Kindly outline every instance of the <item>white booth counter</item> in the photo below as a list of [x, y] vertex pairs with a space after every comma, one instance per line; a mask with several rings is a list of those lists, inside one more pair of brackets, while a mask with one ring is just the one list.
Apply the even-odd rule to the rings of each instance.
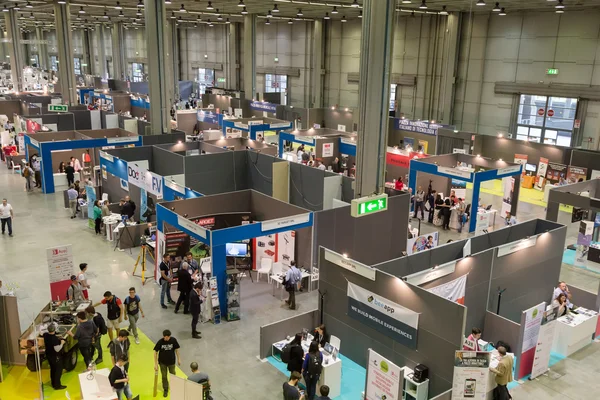
[[66, 173], [55, 173], [53, 174], [54, 178], [54, 183], [56, 191], [69, 189], [68, 188], [68, 184], [67, 177]]
[[[342, 365], [342, 361], [338, 354], [334, 355], [326, 354], [321, 347], [320, 350], [323, 355], [322, 372], [317, 387], [317, 393], [319, 392], [318, 388], [323, 385], [329, 386], [330, 390], [329, 397], [334, 398], [340, 396], [341, 392]], [[272, 349], [272, 356], [281, 362], [279, 356], [284, 346], [290, 342], [291, 342], [292, 338], [273, 343]], [[311, 341], [309, 340], [302, 340], [302, 347], [306, 357]], [[311, 335], [308, 336], [312, 339]]]
[[89, 372], [85, 372], [78, 375], [81, 393], [81, 400], [117, 400], [117, 396], [110, 384], [108, 377], [110, 373], [109, 368], [106, 368], [95, 371], [91, 380]]
[[578, 314], [571, 313], [563, 316], [557, 319], [556, 333], [554, 337], [552, 351], [566, 357], [587, 346], [592, 343], [592, 340], [595, 333], [598, 320], [598, 312], [580, 307], [576, 309]]

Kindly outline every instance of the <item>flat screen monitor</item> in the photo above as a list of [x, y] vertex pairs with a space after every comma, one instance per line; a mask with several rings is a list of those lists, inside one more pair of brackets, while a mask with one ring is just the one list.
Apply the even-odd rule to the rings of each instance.
[[246, 257], [248, 252], [247, 249], [247, 244], [243, 243], [227, 243], [226, 246], [226, 252], [227, 256], [236, 257]]
[[537, 168], [535, 164], [525, 164], [525, 170], [531, 172], [535, 172]]

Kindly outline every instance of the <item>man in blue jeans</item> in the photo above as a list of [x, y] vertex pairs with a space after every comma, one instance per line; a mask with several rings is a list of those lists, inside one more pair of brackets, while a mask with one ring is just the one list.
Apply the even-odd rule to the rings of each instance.
[[163, 255], [163, 260], [160, 265], [160, 272], [161, 276], [159, 282], [161, 286], [160, 304], [163, 309], [166, 309], [167, 307], [164, 302], [165, 293], [169, 304], [175, 304], [171, 297], [170, 289], [172, 280], [172, 274], [170, 266], [170, 257], [167, 253]]

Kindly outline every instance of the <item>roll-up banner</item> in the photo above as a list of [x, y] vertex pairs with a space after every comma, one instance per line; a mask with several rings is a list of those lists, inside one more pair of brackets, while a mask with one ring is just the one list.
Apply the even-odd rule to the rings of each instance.
[[452, 396], [452, 400], [460, 400], [485, 399], [488, 393], [489, 369], [491, 361], [491, 353], [487, 352], [463, 351], [455, 351]]
[[558, 307], [557, 307], [549, 311], [545, 311], [542, 318], [535, 353], [530, 379], [534, 379], [547, 371], [550, 363], [551, 349], [553, 345]]
[[549, 160], [546, 158], [540, 157], [540, 160], [538, 165], [538, 169], [536, 174], [536, 178], [535, 189], [540, 190], [540, 191], [544, 189], [546, 177], [546, 173], [548, 168], [548, 164]]
[[514, 163], [521, 164], [523, 167], [523, 171], [525, 168], [525, 164], [527, 163], [528, 159], [528, 155], [526, 154], [515, 154], [514, 159]]
[[367, 377], [366, 381], [365, 396], [365, 400], [379, 400], [383, 399], [390, 400], [398, 400], [402, 399], [402, 386], [404, 375], [404, 370], [371, 349], [369, 349], [368, 358]]
[[520, 320], [524, 321], [523, 334], [522, 348], [518, 366], [517, 379], [521, 379], [532, 372], [532, 368], [535, 356], [535, 352], [543, 316], [547, 303], [543, 302], [527, 310], [523, 311], [524, 317]]
[[401, 344], [412, 349], [417, 349], [417, 335], [419, 314], [415, 312], [356, 285], [348, 282], [348, 316], [381, 333], [391, 338]]

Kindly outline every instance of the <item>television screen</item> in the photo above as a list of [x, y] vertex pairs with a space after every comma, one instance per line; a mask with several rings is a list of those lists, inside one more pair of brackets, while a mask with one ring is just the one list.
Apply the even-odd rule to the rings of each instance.
[[535, 172], [536, 170], [537, 169], [535, 164], [525, 164], [525, 169], [526, 171]]
[[226, 252], [227, 256], [236, 257], [246, 257], [248, 252], [247, 251], [247, 245], [243, 243], [227, 243], [226, 246]]

